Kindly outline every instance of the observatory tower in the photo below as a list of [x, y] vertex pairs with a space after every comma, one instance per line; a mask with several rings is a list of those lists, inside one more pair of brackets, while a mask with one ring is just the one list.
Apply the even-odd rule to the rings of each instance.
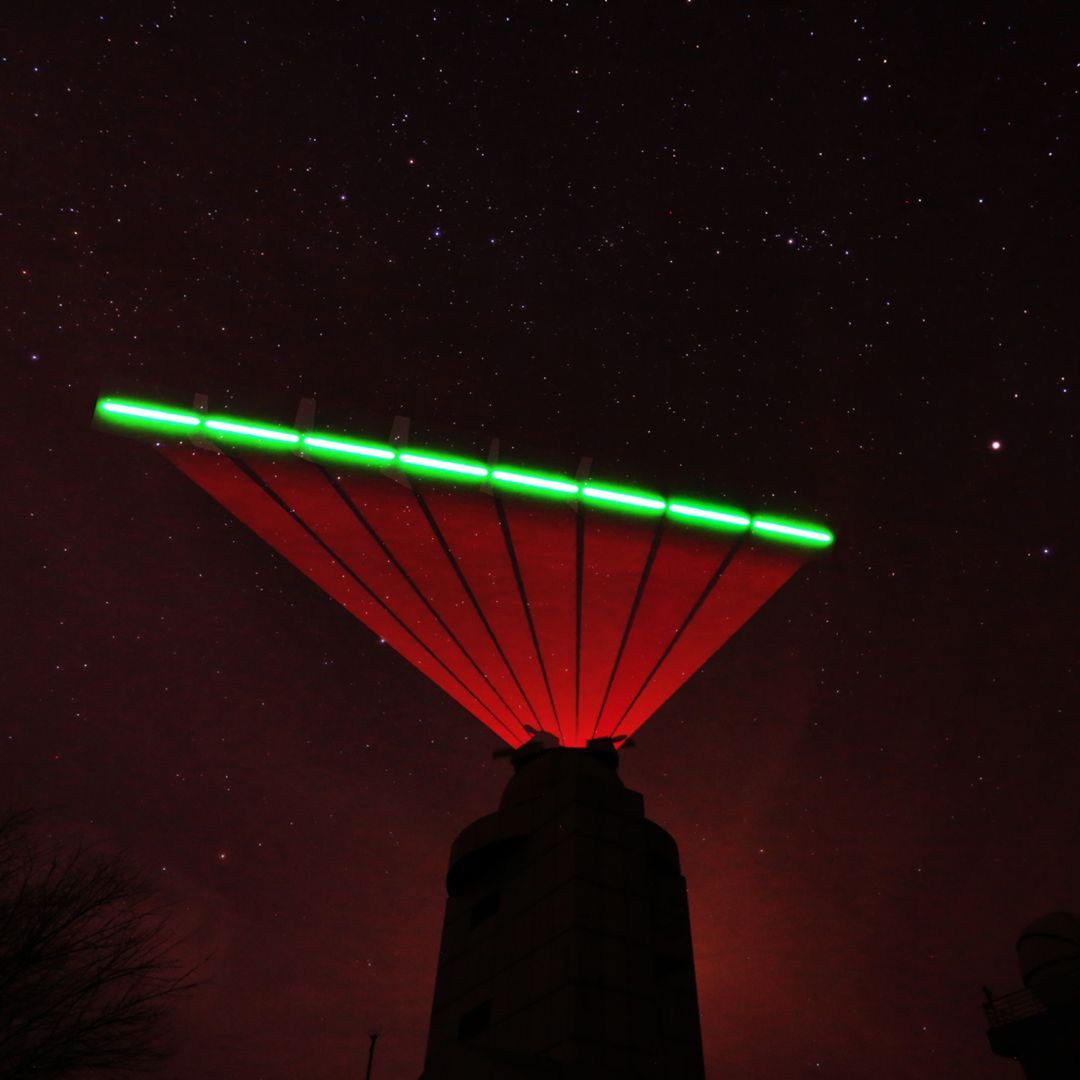
[[1020, 1061], [1027, 1080], [1076, 1080], [1080, 1075], [1080, 917], [1066, 912], [1056, 912], [1035, 920], [1016, 941], [1020, 972], [1025, 989], [995, 999], [989, 992], [983, 1007], [989, 1024], [988, 1039], [995, 1054]]
[[447, 903], [423, 1080], [523, 1080], [530, 1077], [703, 1080], [704, 1072], [686, 888], [674, 839], [645, 817], [642, 796], [624, 787], [618, 775], [618, 753], [611, 739], [593, 740], [583, 749], [552, 747], [539, 738], [512, 753], [513, 773], [497, 811], [465, 828], [453, 846], [447, 878]]

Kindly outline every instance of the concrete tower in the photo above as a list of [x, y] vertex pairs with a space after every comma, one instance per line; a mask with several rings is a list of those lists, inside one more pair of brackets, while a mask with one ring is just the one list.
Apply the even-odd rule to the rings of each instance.
[[497, 811], [467, 826], [453, 845], [447, 879], [448, 895], [423, 1080], [516, 1080], [528, 1077], [703, 1080], [704, 1072], [686, 887], [673, 838], [645, 817], [642, 796], [625, 788], [618, 775], [618, 754], [610, 739], [597, 739], [580, 749], [552, 746], [540, 738], [511, 754], [514, 771]]

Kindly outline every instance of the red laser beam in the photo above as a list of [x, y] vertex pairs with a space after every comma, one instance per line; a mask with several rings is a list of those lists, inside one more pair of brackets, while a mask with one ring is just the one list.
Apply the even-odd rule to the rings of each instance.
[[602, 513], [586, 505], [533, 500], [516, 492], [378, 470], [343, 472], [309, 461], [261, 452], [163, 448], [163, 453], [187, 475], [501, 738], [515, 746], [527, 740], [526, 725], [555, 733], [564, 745], [580, 746], [595, 735], [633, 734], [804, 562], [797, 550], [773, 548], [740, 534], [696, 530], [669, 519]]

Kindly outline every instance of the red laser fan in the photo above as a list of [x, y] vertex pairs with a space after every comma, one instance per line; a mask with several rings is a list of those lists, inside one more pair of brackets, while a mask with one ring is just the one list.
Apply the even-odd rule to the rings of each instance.
[[536, 729], [555, 735], [563, 746], [582, 747], [592, 738], [630, 736], [804, 564], [812, 548], [830, 545], [832, 534], [819, 528], [641, 492], [326, 433], [307, 432], [116, 398], [100, 399], [96, 418], [104, 426], [152, 433], [172, 463], [512, 747], [525, 743]]

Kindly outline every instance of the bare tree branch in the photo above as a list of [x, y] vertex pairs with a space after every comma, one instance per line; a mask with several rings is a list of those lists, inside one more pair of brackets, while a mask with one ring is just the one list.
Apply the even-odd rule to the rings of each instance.
[[12, 812], [0, 818], [0, 1080], [59, 1078], [87, 1072], [144, 1072], [162, 1064], [170, 1055], [163, 1045], [164, 1023], [176, 998], [196, 987], [196, 968], [184, 968], [175, 958], [181, 941], [174, 932], [170, 915], [148, 883], [123, 860], [95, 854], [82, 844], [69, 848], [37, 841], [30, 812]]

